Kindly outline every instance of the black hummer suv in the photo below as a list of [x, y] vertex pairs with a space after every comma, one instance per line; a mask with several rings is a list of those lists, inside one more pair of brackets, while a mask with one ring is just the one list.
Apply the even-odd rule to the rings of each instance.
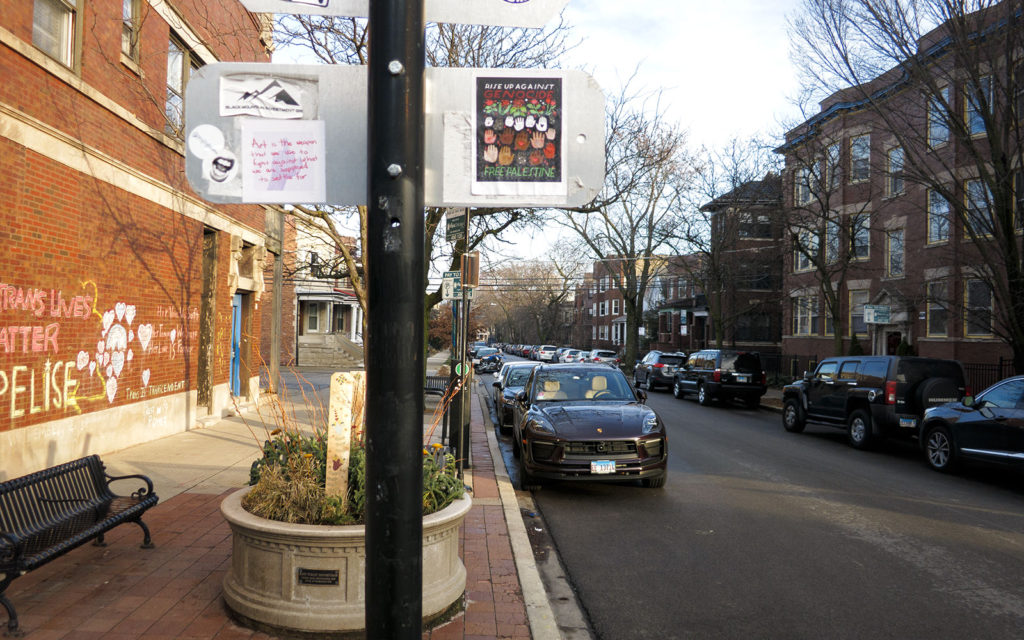
[[963, 367], [958, 361], [916, 357], [886, 356], [848, 356], [823, 359], [813, 373], [805, 372], [804, 377], [783, 388], [783, 426], [789, 432], [802, 432], [807, 421], [846, 429], [850, 445], [859, 449], [867, 449], [888, 435], [916, 436], [925, 408], [959, 400], [967, 393]]

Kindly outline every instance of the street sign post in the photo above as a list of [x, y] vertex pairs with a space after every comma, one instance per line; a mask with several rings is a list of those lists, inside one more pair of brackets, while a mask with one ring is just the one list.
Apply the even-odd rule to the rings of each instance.
[[[539, 28], [543, 26], [564, 8], [569, 0], [425, 0], [426, 21], [431, 22]], [[368, 17], [370, 5], [377, 0], [241, 0], [247, 10], [257, 13], [308, 14], [356, 17]]]
[[[352, 123], [366, 121], [367, 66], [297, 65], [258, 63], [211, 63], [193, 72], [186, 95], [186, 174], [194, 190], [209, 201], [227, 204], [255, 202], [367, 205], [367, 129]], [[425, 161], [424, 203], [433, 207], [556, 207], [584, 205], [595, 198], [604, 184], [604, 95], [592, 77], [580, 71], [434, 68], [426, 69]], [[519, 104], [528, 95], [547, 96], [550, 101], [542, 111]], [[545, 89], [515, 89], [519, 86], [552, 87]]]

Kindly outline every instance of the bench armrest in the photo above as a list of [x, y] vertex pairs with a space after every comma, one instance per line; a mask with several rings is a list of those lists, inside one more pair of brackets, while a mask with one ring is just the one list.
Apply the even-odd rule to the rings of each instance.
[[16, 560], [22, 556], [24, 552], [24, 541], [18, 536], [12, 533], [0, 532], [0, 541], [5, 542], [5, 546], [0, 546], [0, 566], [14, 564]]
[[134, 498], [140, 499], [154, 494], [153, 482], [146, 476], [141, 474], [133, 474], [121, 476], [112, 476], [108, 473], [105, 474], [108, 487], [112, 482], [129, 479], [138, 479], [146, 482], [146, 487], [141, 487], [130, 495]]

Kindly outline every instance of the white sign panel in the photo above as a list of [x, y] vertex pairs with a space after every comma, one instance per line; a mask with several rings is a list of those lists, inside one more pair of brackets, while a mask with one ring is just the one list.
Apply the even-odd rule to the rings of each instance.
[[[456, 24], [472, 24], [538, 28], [544, 25], [564, 8], [569, 0], [424, 0], [426, 21]], [[247, 10], [258, 13], [305, 14], [365, 17], [369, 15], [369, 0], [240, 0]]]
[[240, 115], [249, 115], [272, 119], [302, 119], [304, 111], [303, 103], [316, 97], [315, 84], [294, 82], [269, 76], [238, 75], [233, 77], [225, 76], [220, 78], [220, 102], [219, 115], [226, 117]]
[[326, 154], [324, 146], [325, 129], [323, 121], [287, 121], [250, 119], [241, 122], [242, 160], [242, 193], [244, 202], [263, 203], [323, 203], [326, 196]]

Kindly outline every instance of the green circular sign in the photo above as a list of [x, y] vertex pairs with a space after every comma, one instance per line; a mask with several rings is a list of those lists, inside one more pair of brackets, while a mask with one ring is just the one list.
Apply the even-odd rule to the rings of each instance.
[[464, 372], [464, 364], [460, 362], [456, 364], [455, 369], [456, 374], [461, 376]]

